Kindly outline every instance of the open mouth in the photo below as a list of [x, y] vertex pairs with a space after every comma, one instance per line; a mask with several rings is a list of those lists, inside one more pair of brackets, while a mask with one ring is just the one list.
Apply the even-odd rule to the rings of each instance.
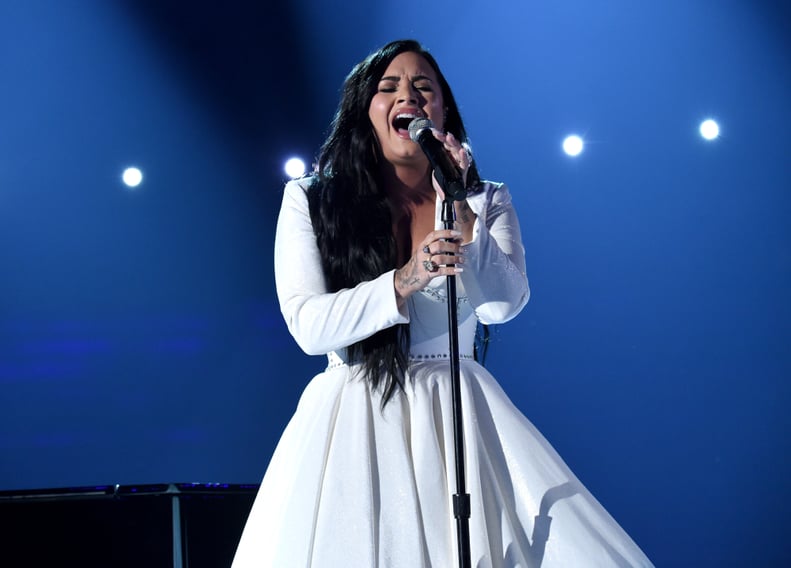
[[393, 120], [392, 124], [394, 128], [400, 136], [409, 137], [409, 130], [408, 132], [409, 125], [414, 119], [419, 117], [419, 115], [415, 113], [399, 113]]

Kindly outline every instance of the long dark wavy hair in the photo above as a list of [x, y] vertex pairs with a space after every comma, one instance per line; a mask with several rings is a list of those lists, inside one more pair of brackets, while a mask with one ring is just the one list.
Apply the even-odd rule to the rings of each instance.
[[[378, 89], [378, 83], [392, 60], [401, 53], [412, 52], [419, 54], [433, 67], [438, 79], [446, 112], [445, 129], [463, 143], [468, 141], [460, 113], [448, 83], [430, 53], [415, 40], [399, 40], [387, 44], [355, 66], [344, 82], [341, 99], [331, 125], [331, 130], [320, 151], [316, 171], [308, 189], [309, 210], [322, 260], [325, 278], [331, 292], [353, 287], [362, 282], [372, 280], [397, 266], [397, 249], [392, 227], [390, 203], [383, 187], [378, 163], [384, 158], [368, 114], [371, 101]], [[382, 387], [382, 406], [386, 403], [397, 388], [403, 388], [408, 359], [409, 325], [401, 324], [383, 330], [348, 347], [349, 358], [362, 363], [364, 378], [375, 388]], [[480, 177], [474, 163], [468, 173], [468, 185], [473, 192], [480, 183]]]

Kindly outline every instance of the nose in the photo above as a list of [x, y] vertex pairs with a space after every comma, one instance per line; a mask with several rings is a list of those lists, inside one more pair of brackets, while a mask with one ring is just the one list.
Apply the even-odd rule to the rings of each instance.
[[419, 100], [419, 91], [409, 82], [402, 82], [399, 91], [399, 102], [403, 103], [404, 102], [418, 104]]

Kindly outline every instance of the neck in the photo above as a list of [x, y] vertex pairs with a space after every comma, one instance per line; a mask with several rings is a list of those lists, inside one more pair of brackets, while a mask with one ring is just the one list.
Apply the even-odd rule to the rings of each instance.
[[428, 199], [434, 202], [435, 192], [432, 182], [431, 171], [424, 165], [399, 165], [386, 162], [382, 169], [382, 179], [385, 191], [393, 203], [408, 207], [419, 204]]

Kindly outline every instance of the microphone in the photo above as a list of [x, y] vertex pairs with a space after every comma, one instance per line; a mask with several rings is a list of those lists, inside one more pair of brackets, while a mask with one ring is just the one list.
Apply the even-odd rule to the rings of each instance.
[[431, 130], [434, 126], [431, 120], [427, 118], [415, 118], [410, 123], [408, 129], [411, 140], [418, 143], [428, 159], [438, 183], [448, 197], [461, 202], [466, 198], [467, 192], [460, 171], [439, 140], [435, 138]]

